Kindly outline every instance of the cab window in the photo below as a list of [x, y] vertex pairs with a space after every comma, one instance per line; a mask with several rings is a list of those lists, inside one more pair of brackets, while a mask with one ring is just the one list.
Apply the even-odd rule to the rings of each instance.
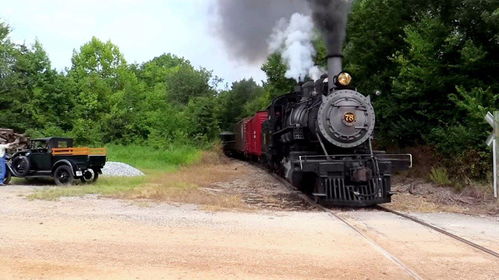
[[58, 141], [57, 143], [57, 147], [60, 148], [67, 148], [68, 146], [68, 145], [67, 141]]

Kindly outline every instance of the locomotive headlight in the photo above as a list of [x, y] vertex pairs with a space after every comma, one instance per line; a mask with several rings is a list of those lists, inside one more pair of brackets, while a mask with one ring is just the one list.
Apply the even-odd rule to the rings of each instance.
[[338, 83], [343, 86], [347, 86], [350, 85], [352, 78], [350, 74], [346, 72], [343, 72], [339, 74], [337, 78]]

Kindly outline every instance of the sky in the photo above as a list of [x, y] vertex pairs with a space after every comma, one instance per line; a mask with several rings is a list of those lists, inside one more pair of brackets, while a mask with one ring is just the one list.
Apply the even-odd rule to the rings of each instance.
[[258, 82], [265, 79], [265, 74], [260, 70], [258, 65], [253, 65], [231, 59], [224, 49], [223, 44], [217, 37], [214, 23], [216, 16], [213, 0], [49, 0], [0, 0], [0, 20], [8, 24], [12, 30], [10, 37], [14, 42], [30, 45], [38, 40], [48, 54], [54, 68], [61, 71], [70, 67], [73, 50], [77, 50], [94, 36], [104, 41], [109, 40], [120, 48], [128, 63], [142, 63], [164, 53], [170, 53], [189, 59], [194, 66], [206, 68], [229, 83], [245, 78], [253, 77]]

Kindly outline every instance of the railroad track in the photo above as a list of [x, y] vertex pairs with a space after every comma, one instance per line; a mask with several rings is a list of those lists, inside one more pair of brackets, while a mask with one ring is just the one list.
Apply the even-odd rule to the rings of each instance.
[[[268, 173], [289, 189], [297, 193], [298, 196], [311, 206], [327, 213], [340, 221], [359, 235], [370, 245], [386, 258], [395, 264], [414, 279], [424, 279], [418, 273], [405, 264], [398, 258], [368, 236], [360, 229], [343, 217], [341, 216], [339, 212], [321, 205], [314, 201], [312, 198], [301, 192], [283, 178], [271, 172]], [[466, 239], [449, 232], [441, 228], [435, 226], [409, 215], [381, 206], [376, 206], [375, 209], [385, 212], [391, 213], [398, 216], [419, 224], [430, 229], [440, 233], [461, 243], [471, 247], [480, 252], [499, 259], [499, 253]]]

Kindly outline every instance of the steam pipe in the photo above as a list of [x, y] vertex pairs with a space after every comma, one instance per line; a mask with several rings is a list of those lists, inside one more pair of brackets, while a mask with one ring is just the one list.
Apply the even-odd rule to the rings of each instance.
[[334, 77], [338, 75], [338, 74], [342, 72], [342, 59], [344, 57], [340, 54], [332, 54], [327, 56], [328, 74], [328, 90], [330, 90], [334, 88]]

